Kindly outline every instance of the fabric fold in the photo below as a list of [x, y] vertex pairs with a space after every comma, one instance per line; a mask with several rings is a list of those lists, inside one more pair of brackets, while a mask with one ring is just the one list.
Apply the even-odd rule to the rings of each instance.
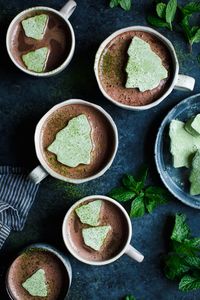
[[18, 167], [4, 166], [0, 166], [0, 227], [0, 249], [8, 236], [11, 230], [21, 231], [24, 226], [30, 209], [34, 201], [36, 194], [38, 190], [39, 186], [32, 182], [27, 176], [27, 174], [24, 169]]
[[11, 228], [4, 224], [0, 223], [0, 249], [1, 249], [5, 241], [9, 235], [11, 230]]

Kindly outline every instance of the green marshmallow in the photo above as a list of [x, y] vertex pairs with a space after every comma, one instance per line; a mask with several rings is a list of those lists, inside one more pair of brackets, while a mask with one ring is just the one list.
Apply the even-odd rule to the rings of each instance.
[[40, 48], [34, 51], [31, 51], [24, 55], [22, 55], [22, 59], [24, 63], [28, 70], [33, 71], [37, 73], [40, 73], [44, 71], [46, 65], [47, 57], [48, 59], [49, 49], [46, 47], [42, 47], [44, 48]]
[[41, 14], [26, 19], [21, 22], [26, 36], [34, 39], [39, 40], [43, 39], [44, 35], [48, 20], [49, 16], [45, 14]]
[[83, 205], [75, 209], [75, 211], [78, 216], [80, 220], [83, 224], [87, 224], [93, 226], [98, 226], [102, 202], [101, 200], [95, 200], [97, 201], [93, 201], [85, 205]]
[[162, 61], [160, 57], [155, 53], [151, 49], [150, 45], [146, 42], [138, 37], [134, 37], [128, 49], [128, 56], [129, 54], [128, 62], [126, 68], [127, 75], [127, 79], [125, 87], [128, 88], [138, 88], [142, 92], [156, 88], [160, 83], [160, 81], [168, 77], [168, 72], [164, 66], [162, 65]]
[[200, 114], [198, 114], [194, 117], [193, 117], [186, 122], [185, 127], [186, 131], [188, 132], [192, 135], [196, 137], [200, 136]]
[[24, 282], [22, 284], [23, 287], [31, 296], [36, 297], [46, 297], [48, 294], [48, 288], [46, 283], [45, 272], [43, 269], [39, 269], [30, 277]]
[[198, 150], [195, 155], [192, 161], [192, 168], [191, 173], [189, 179], [189, 180], [191, 183], [190, 190], [190, 194], [192, 195], [196, 195], [200, 194], [200, 150]]
[[85, 244], [96, 251], [99, 251], [104, 243], [105, 240], [109, 231], [111, 230], [111, 226], [110, 225], [106, 226], [108, 225], [104, 226], [100, 226], [98, 227], [86, 228], [82, 229], [82, 233], [83, 239]]
[[69, 121], [67, 126], [56, 134], [56, 137], [52, 144], [48, 147], [48, 151], [49, 151], [57, 155], [57, 160], [61, 163], [70, 167], [76, 167], [81, 164], [90, 164], [91, 154], [92, 149], [91, 128], [90, 124], [87, 118], [83, 113], [77, 117], [74, 118]]
[[194, 154], [200, 146], [200, 135], [199, 137], [195, 137], [188, 133], [185, 129], [185, 123], [181, 121], [177, 120], [172, 120], [170, 124], [170, 127], [169, 134], [171, 142], [170, 147], [170, 151], [173, 156], [173, 165], [175, 168], [184, 167], [189, 167]]

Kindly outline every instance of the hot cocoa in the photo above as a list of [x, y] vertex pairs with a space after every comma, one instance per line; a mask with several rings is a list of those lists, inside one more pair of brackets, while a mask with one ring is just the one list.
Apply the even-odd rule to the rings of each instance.
[[39, 270], [41, 270], [45, 273], [47, 289], [47, 297], [37, 297], [37, 299], [56, 300], [63, 299], [67, 291], [69, 284], [69, 279], [65, 268], [61, 261], [52, 253], [46, 250], [34, 248], [26, 251], [16, 258], [16, 259], [11, 266], [8, 272], [7, 279], [7, 284], [8, 290], [13, 299], [18, 300], [30, 300], [35, 299], [23, 286], [23, 284], [28, 278], [34, 274]]
[[[82, 223], [75, 210], [70, 214], [66, 224], [66, 230], [69, 234], [70, 238], [70, 242], [76, 253], [82, 258], [86, 260], [93, 261], [102, 261], [110, 259], [118, 254], [124, 247], [127, 241], [128, 233], [128, 224], [126, 219], [123, 213], [116, 205], [111, 202], [104, 200], [100, 200], [102, 201], [100, 212], [98, 226], [89, 226], [88, 224]], [[83, 234], [82, 230], [88, 228], [92, 229], [97, 228], [101, 228], [104, 227], [108, 228], [108, 232], [102, 246], [97, 251], [86, 245], [83, 238]], [[91, 203], [96, 200], [91, 200], [80, 203], [80, 207], [89, 203]]]
[[[113, 153], [115, 145], [115, 141], [113, 129], [111, 125], [103, 113], [91, 106], [83, 104], [72, 104], [70, 105], [66, 105], [60, 108], [55, 111], [48, 117], [43, 126], [40, 134], [41, 146], [42, 153], [45, 160], [49, 167], [59, 174], [69, 178], [73, 178], [77, 179], [86, 178], [94, 175], [104, 168], [110, 159]], [[59, 162], [56, 155], [50, 151], [48, 149], [54, 140], [55, 142], [56, 134], [68, 125], [69, 121], [78, 116], [85, 116], [89, 122], [91, 129], [91, 133], [92, 149], [90, 155], [90, 162], [87, 164], [80, 164], [75, 167], [70, 167], [66, 165]]]
[[[155, 36], [152, 34], [147, 32], [130, 30], [122, 33], [117, 36], [110, 41], [103, 51], [99, 61], [99, 77], [103, 88], [108, 95], [113, 99], [123, 104], [133, 106], [141, 106], [146, 105], [153, 102], [161, 97], [168, 89], [171, 83], [173, 75], [173, 65], [172, 58], [170, 52], [165, 44]], [[162, 61], [162, 65], [164, 66], [167, 71], [168, 75], [166, 79], [161, 80], [159, 85], [155, 88], [142, 92], [137, 88], [125, 88], [126, 83], [127, 75], [125, 71], [128, 59], [127, 51], [131, 42], [134, 37], [138, 37], [146, 42], [150, 45], [152, 51], [159, 56]]]
[[[18, 64], [25, 68], [27, 68], [23, 60], [23, 56], [30, 52], [45, 48], [48, 49], [48, 54], [46, 64], [43, 72], [52, 71], [58, 67], [65, 61], [69, 54], [71, 47], [72, 40], [70, 31], [67, 25], [62, 18], [51, 12], [43, 10], [38, 10], [30, 12], [19, 21], [15, 24], [12, 36], [11, 45], [11, 51], [13, 56]], [[22, 25], [22, 21], [27, 20], [35, 16], [40, 16], [45, 14], [48, 18], [46, 26], [45, 25], [44, 36], [40, 39], [35, 39], [26, 35], [24, 29]]]

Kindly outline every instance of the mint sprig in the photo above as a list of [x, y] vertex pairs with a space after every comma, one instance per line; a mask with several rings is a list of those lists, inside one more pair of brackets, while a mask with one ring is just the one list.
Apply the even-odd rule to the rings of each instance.
[[110, 0], [110, 8], [114, 8], [118, 6], [119, 6], [126, 11], [129, 11], [131, 8], [132, 1], [130, 0]]
[[156, 4], [156, 12], [157, 16], [148, 16], [147, 19], [148, 23], [156, 27], [169, 28], [167, 29], [173, 30], [173, 26], [172, 24], [174, 20], [176, 14], [177, 8], [177, 0], [169, 0], [167, 4], [162, 2]]
[[165, 259], [165, 266], [164, 271], [167, 278], [171, 280], [179, 280], [179, 290], [186, 292], [191, 290], [200, 289], [200, 238], [195, 238], [191, 236], [191, 231], [186, 221], [186, 216], [183, 214], [176, 214], [175, 219], [174, 227], [170, 238], [171, 242], [170, 250]]
[[190, 47], [190, 51], [192, 51], [192, 47], [194, 43], [199, 43], [200, 41], [200, 27], [198, 26], [191, 26], [190, 23], [191, 15], [184, 15], [183, 13], [183, 17], [180, 24], [182, 28], [186, 38], [188, 40]]
[[[200, 1], [194, 1], [190, 2], [183, 7], [178, 4], [177, 0], [169, 0], [167, 3], [163, 2], [156, 1], [156, 13], [147, 17], [147, 20], [149, 24], [155, 27], [162, 28], [166, 28], [173, 31], [173, 22], [176, 21], [177, 25], [181, 27], [186, 39], [189, 43], [190, 51], [192, 51], [192, 47], [194, 43], [200, 43], [200, 28], [199, 24], [192, 26], [193, 21], [192, 19], [194, 14], [200, 13]], [[177, 17], [175, 21], [178, 9], [181, 15], [181, 22]]]
[[158, 206], [162, 204], [167, 204], [169, 197], [169, 193], [164, 189], [160, 187], [154, 186], [146, 186], [147, 174], [148, 172], [147, 168], [144, 168], [137, 177], [129, 174], [125, 174], [122, 179], [122, 186], [112, 189], [107, 195], [120, 202], [124, 202], [131, 201], [130, 217], [140, 217], [147, 213], [152, 213], [154, 209]]

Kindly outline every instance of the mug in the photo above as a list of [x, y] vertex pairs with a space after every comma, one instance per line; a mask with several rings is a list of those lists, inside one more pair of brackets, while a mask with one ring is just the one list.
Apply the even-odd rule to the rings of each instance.
[[[122, 108], [135, 111], [139, 111], [149, 109], [157, 105], [163, 101], [172, 91], [174, 89], [186, 91], [193, 91], [195, 83], [195, 79], [189, 76], [179, 74], [179, 65], [176, 53], [174, 48], [171, 42], [161, 34], [155, 30], [149, 27], [141, 26], [132, 26], [130, 27], [124, 28], [117, 31], [112, 34], [102, 42], [96, 54], [95, 58], [94, 67], [94, 71], [98, 85], [103, 95], [109, 100], [116, 105]], [[132, 106], [121, 103], [117, 101], [107, 94], [102, 85], [99, 76], [99, 70], [98, 72], [99, 65], [99, 61], [103, 52], [105, 48], [109, 43], [113, 39], [117, 36], [123, 33], [129, 31], [141, 31], [149, 33], [155, 36], [164, 43], [168, 49], [171, 55], [174, 67], [174, 72], [172, 81], [168, 89], [160, 98], [149, 104], [141, 106]]]
[[[37, 184], [43, 180], [47, 175], [50, 175], [57, 179], [59, 179], [70, 183], [79, 184], [95, 179], [103, 175], [111, 166], [116, 154], [118, 147], [118, 131], [114, 121], [110, 115], [101, 107], [93, 103], [78, 99], [70, 99], [56, 105], [52, 108], [43, 116], [39, 122], [36, 127], [34, 139], [36, 152], [38, 159], [42, 165], [36, 167], [29, 175], [30, 179]], [[107, 120], [112, 128], [114, 141], [114, 148], [112, 153], [109, 159], [103, 167], [95, 174], [89, 177], [78, 179], [66, 177], [56, 172], [52, 169], [49, 166], [42, 155], [40, 138], [42, 129], [44, 124], [47, 119], [52, 113], [58, 109], [67, 105], [71, 105], [73, 104], [80, 104], [90, 106], [94, 108], [102, 114]]]
[[35, 249], [46, 251], [50, 252], [51, 253], [57, 257], [64, 267], [68, 276], [69, 282], [68, 280], [68, 284], [66, 287], [65, 294], [63, 300], [66, 299], [67, 299], [72, 281], [72, 270], [71, 265], [67, 257], [62, 253], [54, 247], [48, 244], [44, 243], [34, 243], [36, 244], [32, 244], [23, 249], [12, 263], [7, 272], [6, 279], [6, 290], [11, 300], [15, 300], [15, 298], [13, 294], [11, 289], [10, 289], [8, 280], [9, 274], [10, 269], [12, 265], [19, 256], [24, 253], [28, 251], [31, 251]]
[[[75, 9], [77, 5], [75, 1], [73, 0], [69, 0], [60, 11], [58, 11], [52, 8], [40, 6], [27, 9], [18, 14], [11, 22], [7, 31], [6, 40], [6, 45], [8, 53], [11, 59], [16, 66], [22, 71], [30, 75], [37, 77], [47, 77], [55, 75], [61, 72], [67, 67], [71, 60], [73, 56], [75, 48], [75, 37], [73, 28], [68, 19], [71, 16]], [[24, 19], [30, 14], [35, 11], [46, 12], [51, 12], [56, 15], [64, 21], [67, 25], [71, 34], [71, 48], [69, 53], [67, 57], [63, 63], [60, 66], [53, 70], [48, 72], [38, 73], [29, 70], [19, 64], [14, 57], [11, 49], [11, 45], [12, 41], [13, 31], [17, 23], [18, 23]]]
[[[142, 254], [131, 245], [130, 244], [131, 239], [132, 235], [132, 226], [130, 218], [128, 214], [121, 204], [109, 197], [100, 195], [90, 195], [92, 196], [85, 197], [73, 204], [66, 214], [63, 222], [62, 229], [62, 233], [64, 242], [67, 248], [72, 255], [77, 259], [82, 262], [87, 264], [92, 265], [100, 266], [109, 264], [115, 261], [120, 258], [124, 253], [133, 259], [138, 262], [142, 262], [144, 258], [143, 254]], [[71, 242], [70, 234], [68, 230], [67, 231], [68, 226], [67, 225], [68, 219], [70, 215], [75, 209], [78, 206], [82, 203], [91, 200], [102, 200], [111, 202], [113, 204], [119, 208], [123, 215], [126, 220], [128, 227], [128, 232], [126, 242], [124, 246], [118, 254], [111, 258], [107, 260], [101, 261], [93, 261], [84, 259], [74, 248]]]

